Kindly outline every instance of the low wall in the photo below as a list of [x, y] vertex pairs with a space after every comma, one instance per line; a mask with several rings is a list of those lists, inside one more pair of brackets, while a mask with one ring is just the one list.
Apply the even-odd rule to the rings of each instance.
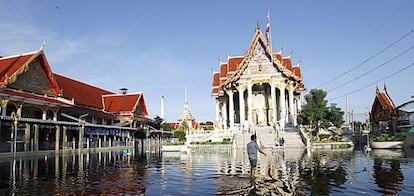
[[336, 142], [318, 143], [311, 143], [311, 148], [314, 149], [350, 149], [354, 147], [353, 142], [349, 141], [351, 142]]

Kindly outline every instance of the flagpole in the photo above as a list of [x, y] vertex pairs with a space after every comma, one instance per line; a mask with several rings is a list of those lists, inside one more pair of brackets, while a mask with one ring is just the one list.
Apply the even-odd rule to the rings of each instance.
[[267, 19], [266, 32], [267, 30], [268, 36], [268, 43], [272, 53], [273, 53], [272, 45], [272, 41], [271, 36], [272, 35], [271, 30], [271, 26], [270, 22], [271, 24], [270, 17], [270, 8], [268, 8]]

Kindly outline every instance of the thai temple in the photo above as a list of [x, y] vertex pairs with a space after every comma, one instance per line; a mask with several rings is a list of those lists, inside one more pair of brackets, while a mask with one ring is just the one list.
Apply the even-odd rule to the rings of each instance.
[[299, 64], [293, 65], [291, 55], [283, 56], [281, 52], [274, 52], [270, 46], [268, 39], [265, 39], [259, 27], [257, 27], [247, 51], [242, 56], [228, 56], [227, 62], [220, 62], [219, 72], [213, 72], [212, 95], [215, 100], [216, 109], [215, 122], [215, 129], [220, 130], [248, 130], [258, 127], [273, 127], [273, 129], [283, 129], [296, 126], [297, 115], [301, 108], [301, 95], [305, 90], [301, 70]]
[[190, 111], [187, 94], [187, 88], [185, 91], [185, 99], [183, 109], [183, 111], [177, 121], [175, 122], [170, 123], [171, 127], [174, 129], [184, 128], [187, 133], [188, 134], [192, 132], [200, 129], [200, 125], [193, 116]]
[[0, 154], [23, 153], [35, 153], [47, 151], [59, 153], [65, 151], [111, 148], [118, 146], [133, 147], [135, 139], [145, 137], [144, 130], [147, 126], [149, 119], [143, 92], [127, 93], [125, 88], [121, 94], [114, 93], [73, 79], [53, 72], [42, 47], [36, 51], [12, 56], [0, 57], [0, 150]]
[[375, 134], [385, 133], [389, 133], [393, 132], [397, 130], [397, 125], [398, 111], [396, 106], [390, 97], [387, 90], [386, 86], [384, 84], [384, 90], [380, 91], [378, 87], [376, 89], [374, 102], [373, 102], [370, 114], [370, 119], [372, 126], [372, 132]]

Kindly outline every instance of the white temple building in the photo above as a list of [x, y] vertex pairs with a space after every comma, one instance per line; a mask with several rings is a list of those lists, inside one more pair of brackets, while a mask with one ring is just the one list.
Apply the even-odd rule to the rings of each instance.
[[305, 90], [302, 76], [299, 64], [293, 65], [290, 55], [283, 57], [281, 52], [273, 52], [267, 41], [264, 37], [259, 27], [257, 27], [250, 45], [246, 53], [241, 56], [228, 56], [227, 62], [220, 62], [220, 71], [213, 73], [212, 95], [215, 99], [216, 107], [215, 130], [240, 131], [248, 131], [262, 127], [267, 127], [273, 131], [282, 130], [296, 126], [297, 115], [301, 108], [301, 95]]

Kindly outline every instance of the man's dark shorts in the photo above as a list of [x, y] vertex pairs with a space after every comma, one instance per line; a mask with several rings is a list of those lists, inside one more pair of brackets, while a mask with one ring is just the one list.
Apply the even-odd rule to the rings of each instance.
[[255, 159], [249, 159], [250, 161], [251, 168], [256, 168], [257, 164], [257, 160]]

